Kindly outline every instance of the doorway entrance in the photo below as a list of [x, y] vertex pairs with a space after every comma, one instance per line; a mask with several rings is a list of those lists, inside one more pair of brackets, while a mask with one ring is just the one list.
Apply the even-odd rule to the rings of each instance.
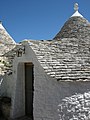
[[25, 115], [31, 118], [32, 118], [32, 120], [33, 120], [33, 96], [34, 86], [33, 87], [34, 83], [34, 79], [33, 68], [33, 63], [25, 63]]

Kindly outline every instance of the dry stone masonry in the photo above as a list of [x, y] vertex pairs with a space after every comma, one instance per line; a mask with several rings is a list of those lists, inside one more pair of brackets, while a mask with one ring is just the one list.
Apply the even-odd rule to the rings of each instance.
[[1, 55], [9, 51], [13, 48], [14, 48], [16, 44], [12, 37], [8, 34], [6, 30], [3, 26], [1, 22], [0, 23], [0, 55]]
[[58, 80], [63, 80], [70, 81], [74, 80], [78, 81], [80, 80], [82, 81], [86, 81], [90, 80], [90, 60], [89, 62], [90, 54], [90, 42], [88, 38], [84, 40], [84, 39], [69, 38], [65, 38], [58, 41], [54, 40], [50, 41], [29, 41], [30, 47], [32, 48], [36, 55], [40, 63], [44, 69], [46, 73], [52, 77], [56, 78]]
[[10, 66], [11, 68], [10, 61], [7, 57], [4, 56], [4, 54], [13, 49], [16, 45], [15, 41], [13, 39], [8, 33], [4, 27], [3, 26], [1, 21], [0, 23], [0, 75], [4, 75], [8, 70], [9, 72]]
[[[75, 11], [75, 12], [64, 25], [60, 31], [54, 38], [53, 40], [25, 40], [17, 44], [14, 41], [9, 35], [4, 28], [0, 22], [0, 74], [4, 76], [5, 74], [5, 78], [0, 80], [0, 85], [6, 96], [10, 96], [12, 102], [10, 104], [8, 108], [10, 114], [12, 118], [18, 117], [25, 115], [25, 97], [26, 93], [25, 88], [26, 83], [25, 82], [25, 73], [26, 68], [24, 67], [25, 63], [32, 63], [33, 65], [33, 85], [34, 89], [32, 91], [34, 97], [32, 103], [34, 110], [32, 110], [33, 114], [34, 120], [84, 120], [90, 120], [90, 24], [78, 11], [78, 4], [76, 3], [74, 7]], [[7, 74], [4, 73], [14, 73], [12, 74]], [[57, 109], [57, 105], [58, 107], [58, 111], [56, 111]], [[59, 117], [58, 119], [58, 115], [59, 113]], [[1, 84], [2, 81], [3, 84]]]
[[90, 36], [90, 23], [84, 18], [80, 17], [76, 16], [78, 17], [75, 16], [70, 18], [69, 19], [64, 25], [60, 31], [54, 38], [54, 39], [59, 40], [62, 38], [74, 38], [81, 39], [85, 39], [85, 38]]
[[89, 120], [90, 118], [90, 91], [88, 92], [83, 93], [85, 94], [79, 94], [81, 93], [73, 95], [70, 97], [65, 97], [63, 100], [62, 98], [62, 103], [58, 105], [58, 111], [60, 119], [61, 120]]

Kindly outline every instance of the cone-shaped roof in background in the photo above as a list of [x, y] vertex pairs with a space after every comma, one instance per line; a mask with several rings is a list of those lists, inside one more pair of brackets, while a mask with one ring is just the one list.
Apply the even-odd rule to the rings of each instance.
[[54, 38], [54, 39], [58, 40], [64, 38], [83, 38], [90, 37], [90, 22], [89, 24], [88, 20], [85, 19], [78, 11], [78, 5], [79, 4], [75, 3], [74, 8], [75, 12], [68, 20], [67, 22], [66, 20], [66, 22], [59, 32]]
[[13, 48], [16, 44], [16, 43], [13, 39], [8, 33], [4, 27], [3, 26], [1, 21], [0, 23], [0, 55], [1, 55], [7, 52]]

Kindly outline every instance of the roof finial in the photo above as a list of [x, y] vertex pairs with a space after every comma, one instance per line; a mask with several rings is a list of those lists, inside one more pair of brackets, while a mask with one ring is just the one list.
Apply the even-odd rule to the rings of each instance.
[[77, 11], [78, 11], [79, 7], [78, 8], [78, 3], [75, 3], [74, 6], [74, 10]]

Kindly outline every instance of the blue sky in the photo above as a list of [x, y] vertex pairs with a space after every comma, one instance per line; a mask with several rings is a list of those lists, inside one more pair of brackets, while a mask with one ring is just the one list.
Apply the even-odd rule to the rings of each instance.
[[79, 11], [84, 17], [90, 21], [90, 0], [0, 0], [0, 20], [2, 21], [3, 25], [14, 39], [17, 42], [21, 41], [25, 39], [29, 39], [40, 40], [44, 39], [45, 40], [53, 39], [53, 38], [57, 33], [63, 25], [74, 12], [73, 7], [74, 3], [76, 3], [76, 1], [79, 5]]

